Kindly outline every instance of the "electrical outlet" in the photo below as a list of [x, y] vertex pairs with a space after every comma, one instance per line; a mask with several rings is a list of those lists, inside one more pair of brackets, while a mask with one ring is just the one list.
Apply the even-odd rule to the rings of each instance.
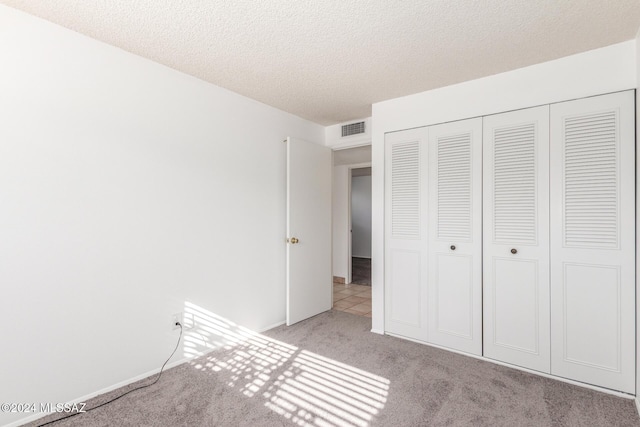
[[172, 327], [173, 330], [180, 329], [180, 326], [177, 325], [177, 323], [180, 323], [180, 325], [184, 325], [183, 317], [183, 313], [181, 311], [180, 313], [173, 314], [171, 323]]

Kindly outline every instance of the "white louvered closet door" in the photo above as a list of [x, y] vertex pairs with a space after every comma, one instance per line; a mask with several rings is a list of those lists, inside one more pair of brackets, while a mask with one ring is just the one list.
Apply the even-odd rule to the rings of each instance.
[[429, 162], [428, 166], [429, 200], [428, 284], [429, 342], [462, 351], [478, 355], [482, 353], [482, 124], [482, 117], [429, 127]]
[[635, 211], [634, 92], [630, 91], [551, 105], [551, 262], [552, 374], [629, 393], [635, 393], [635, 263]]
[[385, 331], [423, 341], [427, 340], [427, 319], [426, 304], [427, 298], [426, 279], [426, 255], [427, 234], [426, 217], [427, 187], [425, 181], [427, 154], [426, 127], [385, 134]]
[[549, 292], [549, 106], [544, 106], [484, 117], [483, 125], [483, 281], [484, 355], [489, 358], [548, 373], [550, 369]]

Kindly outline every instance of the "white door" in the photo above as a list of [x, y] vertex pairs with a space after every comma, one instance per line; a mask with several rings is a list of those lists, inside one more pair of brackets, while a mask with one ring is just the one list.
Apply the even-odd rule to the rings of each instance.
[[634, 92], [630, 91], [551, 105], [551, 258], [552, 374], [629, 393], [635, 393], [635, 264], [635, 211]]
[[544, 106], [484, 117], [483, 123], [484, 171], [483, 192], [484, 300], [484, 355], [489, 358], [548, 373], [550, 369], [549, 276], [549, 106]]
[[332, 229], [331, 225], [332, 155], [330, 148], [293, 138], [287, 138], [287, 237], [286, 264], [287, 274], [286, 321], [288, 326], [331, 309], [332, 303]]
[[385, 331], [423, 341], [427, 341], [427, 279], [426, 244], [427, 228], [426, 221], [427, 203], [425, 179], [427, 154], [426, 128], [421, 128], [385, 134], [385, 325]]
[[478, 355], [482, 353], [482, 148], [482, 118], [477, 118], [428, 127], [429, 145], [428, 183], [429, 187], [429, 226], [428, 257], [429, 261], [428, 284], [429, 342]]

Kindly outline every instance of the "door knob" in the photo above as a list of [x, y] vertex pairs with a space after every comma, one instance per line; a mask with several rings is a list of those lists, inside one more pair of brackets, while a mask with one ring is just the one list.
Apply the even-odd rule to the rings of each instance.
[[300, 241], [297, 238], [293, 237], [290, 239], [290, 243], [292, 244], [296, 244]]
[[456, 248], [456, 246], [455, 245], [451, 245], [450, 248], [451, 250], [455, 250]]
[[518, 249], [512, 248], [511, 251], [512, 254], [517, 254], [518, 251], [516, 250]]

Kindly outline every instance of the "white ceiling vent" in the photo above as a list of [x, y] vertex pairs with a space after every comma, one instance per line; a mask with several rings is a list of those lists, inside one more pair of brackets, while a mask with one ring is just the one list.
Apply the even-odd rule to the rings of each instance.
[[342, 126], [342, 137], [345, 137], [365, 133], [365, 121], [360, 121], [362, 122], [358, 122], [345, 125]]

